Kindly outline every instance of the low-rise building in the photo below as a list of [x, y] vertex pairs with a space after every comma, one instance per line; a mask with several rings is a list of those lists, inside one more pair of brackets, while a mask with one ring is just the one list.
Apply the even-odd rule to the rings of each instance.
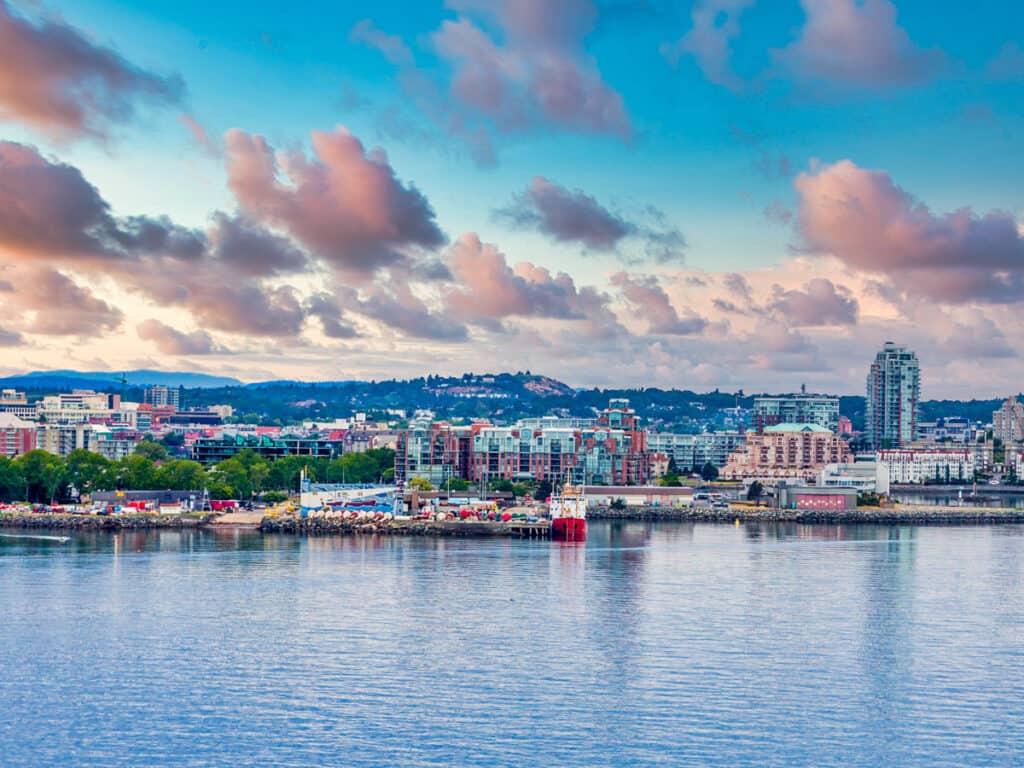
[[890, 485], [889, 476], [889, 468], [884, 462], [874, 461], [857, 461], [853, 463], [830, 463], [823, 468], [818, 476], [817, 486], [824, 488], [852, 488], [860, 493], [874, 493], [882, 495], [888, 494]]
[[889, 466], [889, 484], [955, 483], [973, 480], [976, 466], [974, 453], [966, 448], [921, 448], [919, 449], [886, 449], [876, 452], [876, 460]]
[[790, 486], [783, 482], [779, 486], [776, 493], [776, 501], [779, 509], [788, 509], [810, 511], [838, 511], [855, 509], [857, 505], [858, 490], [851, 488], [827, 488], [803, 486]]
[[821, 426], [814, 424], [791, 424], [785, 423], [766, 428], [762, 435], [750, 432], [743, 447], [731, 454], [720, 474], [725, 479], [756, 479], [766, 481], [782, 479], [800, 479], [806, 482], [813, 481], [827, 464], [849, 463], [853, 461], [853, 456], [846, 441]]
[[274, 459], [286, 456], [309, 456], [315, 458], [331, 458], [341, 452], [337, 443], [319, 438], [288, 435], [258, 435], [224, 434], [219, 437], [199, 438], [191, 444], [191, 456], [193, 460], [205, 464], [212, 464], [232, 457], [246, 449], [251, 449], [264, 458]]
[[0, 413], [0, 456], [13, 458], [35, 449], [37, 436], [35, 424], [24, 420], [10, 413]]

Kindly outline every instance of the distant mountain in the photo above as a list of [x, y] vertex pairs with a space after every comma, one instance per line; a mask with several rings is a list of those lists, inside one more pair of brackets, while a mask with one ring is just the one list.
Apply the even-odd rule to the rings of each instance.
[[124, 372], [86, 372], [71, 370], [39, 371], [4, 378], [0, 378], [0, 386], [16, 388], [51, 389], [85, 388], [102, 390], [120, 387], [123, 375], [128, 386], [138, 387], [157, 385], [192, 388], [210, 388], [242, 385], [238, 379], [191, 372], [170, 372], [145, 369], [138, 369]]

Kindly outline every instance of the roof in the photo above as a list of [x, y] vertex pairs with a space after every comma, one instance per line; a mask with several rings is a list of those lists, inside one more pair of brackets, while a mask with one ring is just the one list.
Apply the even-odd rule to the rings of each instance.
[[782, 432], [808, 432], [831, 433], [831, 431], [826, 428], [816, 424], [804, 423], [782, 423], [765, 428], [764, 431], [773, 433]]
[[35, 423], [24, 420], [10, 413], [4, 412], [0, 412], [0, 428], [6, 428], [23, 429], [35, 427]]

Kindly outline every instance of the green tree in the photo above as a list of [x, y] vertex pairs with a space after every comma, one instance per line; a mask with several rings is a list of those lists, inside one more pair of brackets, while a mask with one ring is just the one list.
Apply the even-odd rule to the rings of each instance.
[[263, 486], [268, 489], [292, 492], [297, 490], [302, 469], [311, 463], [309, 457], [297, 456], [286, 456], [277, 459], [269, 464], [267, 476]]
[[762, 483], [755, 479], [748, 488], [746, 498], [750, 501], [759, 501], [764, 493], [764, 488]]
[[701, 476], [704, 481], [707, 482], [713, 481], [717, 479], [719, 475], [718, 469], [710, 462], [706, 462], [701, 470]]
[[248, 470], [239, 454], [238, 456], [224, 460], [215, 465], [210, 472], [209, 487], [227, 490], [227, 498], [248, 499], [254, 491]]
[[121, 479], [121, 487], [131, 490], [148, 490], [156, 488], [156, 468], [153, 461], [139, 454], [134, 454], [125, 457], [119, 464], [118, 473]]
[[500, 492], [505, 492], [509, 493], [513, 492], [514, 488], [512, 481], [502, 478], [491, 481], [489, 484], [489, 490]]
[[160, 462], [166, 460], [169, 454], [167, 448], [163, 445], [157, 442], [151, 440], [143, 439], [136, 445], [135, 454], [142, 456], [154, 462]]
[[425, 478], [417, 477], [413, 477], [408, 482], [408, 486], [413, 489], [424, 491], [429, 491], [434, 490], [434, 487], [430, 481]]
[[204, 487], [206, 480], [206, 473], [202, 465], [197, 462], [181, 459], [166, 461], [157, 469], [154, 482], [156, 488], [175, 490], [198, 490]]
[[14, 461], [19, 465], [25, 484], [27, 501], [34, 502], [52, 503], [59, 494], [65, 475], [65, 466], [62, 458], [38, 449], [23, 454]]
[[76, 449], [65, 458], [66, 476], [66, 481], [77, 490], [80, 495], [90, 494], [96, 491], [111, 490], [116, 488], [117, 479], [116, 464], [101, 455], [94, 452], [82, 449]]
[[10, 458], [0, 456], [0, 501], [8, 502], [20, 500], [25, 500], [26, 489], [24, 476], [20, 465]]
[[553, 489], [550, 481], [543, 479], [537, 483], [537, 485], [534, 496], [537, 500], [544, 501], [552, 495]]

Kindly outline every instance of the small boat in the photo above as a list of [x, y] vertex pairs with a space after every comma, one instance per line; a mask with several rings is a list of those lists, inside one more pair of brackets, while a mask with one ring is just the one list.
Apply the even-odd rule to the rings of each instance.
[[31, 535], [6, 534], [0, 533], [0, 538], [13, 539], [33, 540], [59, 543], [63, 544], [71, 540], [71, 538], [66, 536]]
[[567, 482], [559, 491], [552, 495], [549, 501], [549, 510], [551, 539], [559, 541], [585, 541], [587, 528], [586, 519], [587, 503], [583, 485], [575, 486]]

